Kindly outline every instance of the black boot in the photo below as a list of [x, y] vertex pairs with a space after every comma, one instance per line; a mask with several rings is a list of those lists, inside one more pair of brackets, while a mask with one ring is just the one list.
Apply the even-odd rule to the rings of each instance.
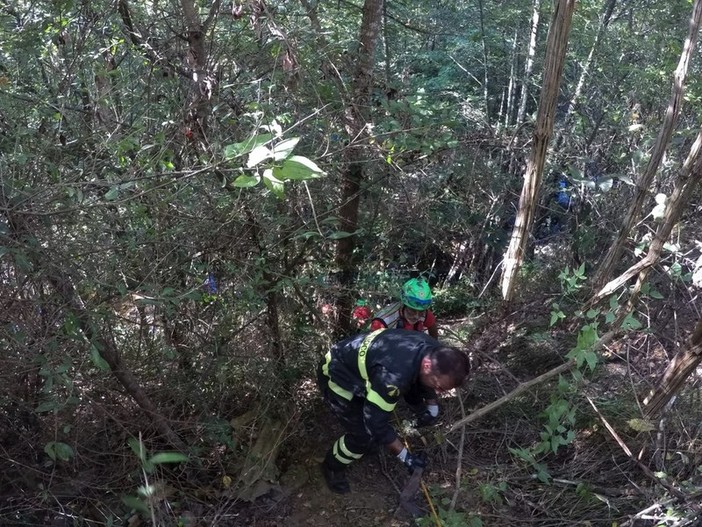
[[321, 465], [321, 469], [326, 483], [328, 487], [332, 492], [340, 494], [346, 494], [351, 492], [350, 486], [344, 469], [338, 470], [334, 470], [329, 467], [325, 461]]

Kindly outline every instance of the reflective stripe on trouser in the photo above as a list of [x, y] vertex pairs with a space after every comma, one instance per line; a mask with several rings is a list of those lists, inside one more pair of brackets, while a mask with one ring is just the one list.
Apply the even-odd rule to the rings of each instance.
[[373, 439], [365, 426], [363, 412], [365, 400], [356, 396], [349, 401], [330, 390], [328, 386], [324, 386], [323, 392], [325, 401], [331, 411], [338, 419], [344, 430], [345, 434], [335, 442], [326, 454], [325, 463], [331, 470], [342, 470], [352, 462], [359, 459], [373, 447]]
[[335, 470], [343, 470], [351, 463], [361, 458], [370, 449], [371, 445], [370, 437], [365, 434], [355, 435], [357, 434], [345, 434], [338, 439], [328, 451], [325, 458], [325, 462], [330, 469]]
[[355, 453], [346, 444], [346, 435], [339, 438], [334, 444], [331, 450], [333, 456], [336, 461], [344, 465], [347, 465], [354, 461], [359, 459], [363, 456], [365, 452]]

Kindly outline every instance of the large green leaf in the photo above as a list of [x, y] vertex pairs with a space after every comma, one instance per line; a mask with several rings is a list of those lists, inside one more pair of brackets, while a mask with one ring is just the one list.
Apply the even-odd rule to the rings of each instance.
[[301, 156], [292, 156], [285, 160], [282, 165], [273, 169], [273, 172], [276, 178], [282, 181], [291, 180], [304, 180], [322, 177], [326, 174], [312, 161], [305, 157]]
[[264, 144], [272, 139], [273, 135], [268, 133], [253, 136], [242, 142], [228, 145], [225, 147], [224, 152], [225, 159], [229, 160], [251, 152], [254, 148]]
[[246, 165], [248, 168], [252, 168], [256, 166], [263, 161], [273, 156], [273, 153], [271, 149], [263, 145], [261, 145], [254, 148], [250, 153]]
[[275, 177], [272, 169], [266, 169], [263, 174], [263, 180], [266, 187], [273, 192], [274, 195], [280, 199], [284, 198], [284, 182]]
[[73, 450], [68, 444], [61, 442], [48, 442], [44, 448], [44, 452], [54, 461], [58, 460], [63, 461], [69, 461], [75, 455]]
[[293, 150], [300, 140], [300, 137], [283, 140], [275, 146], [273, 150], [273, 156], [275, 161], [288, 158], [291, 154]]
[[179, 463], [188, 461], [188, 456], [178, 452], [163, 452], [155, 454], [149, 461], [153, 464], [174, 463]]
[[110, 370], [110, 366], [104, 359], [101, 355], [97, 347], [93, 343], [90, 348], [91, 359], [97, 368], [101, 370], [106, 372]]
[[233, 186], [241, 188], [247, 188], [255, 186], [260, 182], [260, 176], [253, 176], [241, 175], [233, 182]]

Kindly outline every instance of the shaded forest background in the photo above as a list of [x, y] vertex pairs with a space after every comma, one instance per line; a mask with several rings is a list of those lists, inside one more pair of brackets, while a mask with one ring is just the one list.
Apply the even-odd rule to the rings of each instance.
[[[357, 297], [376, 307], [394, 299], [403, 280], [421, 274], [431, 279], [443, 339], [470, 351], [475, 372], [468, 388], [443, 402], [445, 421], [424, 446], [439, 460], [429, 487], [439, 511], [426, 525], [694, 525], [698, 518], [700, 402], [696, 369], [701, 351], [699, 296], [702, 279], [700, 120], [699, 2], [632, 0], [319, 1], [0, 1], [0, 365], [0, 517], [3, 525], [341, 525], [358, 522], [332, 506], [328, 516], [285, 520], [302, 494], [319, 494], [319, 479], [306, 475], [298, 486], [283, 481], [301, 467], [305, 473], [327, 446], [325, 415], [312, 383], [315, 364], [333, 341], [355, 330], [349, 316]], [[372, 511], [368, 525], [391, 525], [389, 518]], [[470, 416], [502, 397], [504, 404]]]

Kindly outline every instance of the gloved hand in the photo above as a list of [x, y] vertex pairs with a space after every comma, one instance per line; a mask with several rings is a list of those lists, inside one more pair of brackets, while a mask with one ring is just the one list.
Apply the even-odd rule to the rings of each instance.
[[421, 413], [417, 415], [416, 424], [416, 428], [431, 426], [435, 424], [438, 420], [438, 415], [433, 417], [427, 409]]
[[407, 454], [404, 460], [404, 464], [408, 469], [411, 475], [416, 469], [422, 469], [426, 468], [427, 464], [427, 460], [425, 454], [421, 452], [417, 454], [407, 453]]

